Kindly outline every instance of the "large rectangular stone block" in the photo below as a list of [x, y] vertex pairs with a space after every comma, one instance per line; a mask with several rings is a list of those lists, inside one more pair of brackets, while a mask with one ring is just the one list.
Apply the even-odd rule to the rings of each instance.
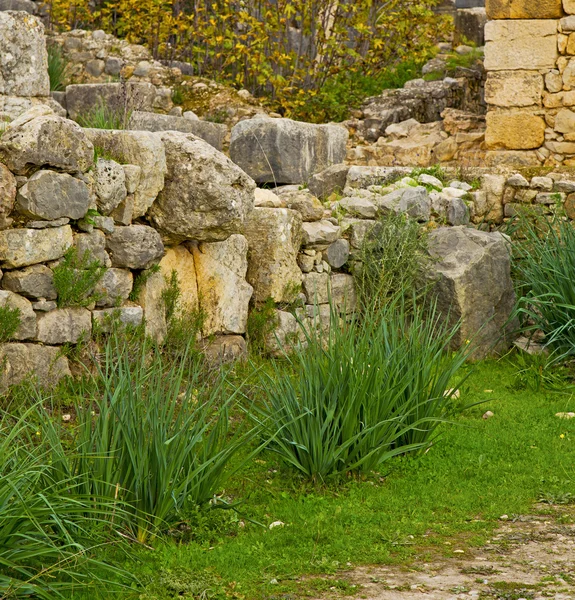
[[489, 73], [485, 84], [485, 100], [488, 104], [500, 107], [521, 107], [540, 106], [542, 102], [542, 97], [544, 88], [543, 77], [540, 73], [531, 71], [499, 71]]
[[485, 67], [487, 71], [554, 69], [559, 55], [557, 44], [557, 20], [498, 20], [487, 22], [485, 29], [486, 46], [485, 51]]
[[493, 19], [553, 19], [560, 18], [563, 14], [562, 0], [486, 0], [486, 7], [488, 18]]
[[527, 150], [539, 148], [544, 142], [546, 125], [544, 119], [527, 111], [492, 111], [486, 115], [487, 126], [486, 133], [486, 145], [488, 149]]

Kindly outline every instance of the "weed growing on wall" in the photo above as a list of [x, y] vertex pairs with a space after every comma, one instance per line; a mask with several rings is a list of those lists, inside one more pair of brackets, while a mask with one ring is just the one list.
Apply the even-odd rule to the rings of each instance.
[[7, 306], [0, 306], [0, 344], [9, 341], [15, 333], [20, 325], [21, 317], [20, 309]]
[[62, 260], [54, 269], [54, 286], [57, 292], [57, 303], [60, 308], [69, 307], [86, 307], [99, 299], [99, 295], [95, 293], [94, 289], [101, 280], [107, 269], [99, 260], [93, 259], [89, 251], [80, 255], [74, 246], [67, 251]]

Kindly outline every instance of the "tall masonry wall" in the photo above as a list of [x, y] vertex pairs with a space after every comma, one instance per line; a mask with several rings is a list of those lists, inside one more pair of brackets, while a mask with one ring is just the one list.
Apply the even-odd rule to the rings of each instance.
[[485, 67], [488, 73], [485, 89], [485, 98], [488, 106], [486, 140], [488, 165], [538, 166], [575, 166], [575, 0], [487, 0], [486, 9], [489, 20], [485, 29]]

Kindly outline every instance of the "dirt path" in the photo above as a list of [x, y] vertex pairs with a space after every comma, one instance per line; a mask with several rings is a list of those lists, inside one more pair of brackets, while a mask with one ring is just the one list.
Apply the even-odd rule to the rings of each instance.
[[396, 567], [381, 567], [361, 568], [347, 574], [347, 580], [360, 586], [361, 591], [356, 598], [374, 600], [422, 600], [473, 599], [528, 600], [551, 599], [560, 600], [575, 599], [575, 509], [554, 510], [552, 514], [535, 514], [503, 522], [486, 547], [468, 550], [455, 558], [439, 560], [401, 571]]

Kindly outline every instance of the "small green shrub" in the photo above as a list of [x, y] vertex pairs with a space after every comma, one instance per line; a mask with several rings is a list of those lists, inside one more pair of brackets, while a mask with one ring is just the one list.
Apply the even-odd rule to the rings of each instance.
[[184, 103], [185, 97], [184, 99], [184, 94], [182, 88], [179, 86], [174, 86], [173, 90], [172, 91], [172, 101], [175, 105], [180, 106]]
[[434, 308], [407, 307], [400, 297], [345, 324], [333, 308], [330, 332], [324, 336], [316, 329], [309, 330], [302, 324], [307, 340], [307, 348], [298, 346], [286, 357], [289, 369], [274, 364], [270, 372], [262, 372], [261, 385], [267, 396], [262, 405], [250, 408], [251, 413], [272, 441], [270, 447], [289, 465], [308, 477], [317, 480], [351, 471], [368, 472], [379, 468], [393, 456], [424, 448], [428, 445], [437, 426], [447, 415], [451, 402], [446, 391], [449, 387], [456, 388], [451, 381], [465, 360], [467, 350], [451, 353], [445, 351], [459, 328], [448, 329]]
[[9, 341], [15, 333], [20, 325], [21, 317], [20, 309], [7, 306], [0, 306], [0, 344]]
[[418, 223], [403, 214], [389, 214], [381, 216], [372, 235], [366, 236], [359, 253], [360, 267], [356, 270], [355, 276], [360, 309], [366, 311], [385, 304], [397, 294], [401, 294], [408, 300], [424, 291], [426, 287], [420, 273], [428, 260], [427, 247], [427, 237]]
[[99, 299], [100, 295], [93, 290], [101, 280], [107, 269], [98, 260], [92, 259], [90, 252], [85, 252], [80, 256], [76, 248], [72, 247], [67, 251], [59, 265], [54, 268], [54, 286], [57, 292], [57, 302], [59, 307], [83, 307], [88, 306]]
[[559, 218], [550, 219], [545, 217], [525, 216], [519, 217], [519, 227], [518, 232], [524, 239], [514, 244], [516, 255], [515, 269], [518, 279], [519, 298], [516, 311], [527, 334], [540, 329], [545, 335], [545, 344], [552, 350], [557, 361], [575, 356], [575, 287], [573, 283], [573, 274], [575, 270], [575, 229], [570, 221]]
[[60, 47], [53, 44], [48, 44], [47, 48], [48, 56], [48, 72], [50, 83], [50, 91], [64, 91], [68, 82], [66, 82], [69, 63], [68, 61], [64, 56]]
[[77, 119], [78, 124], [85, 128], [103, 129], [110, 130], [124, 130], [128, 128], [128, 124], [130, 120], [132, 111], [126, 108], [122, 109], [106, 105], [104, 102], [100, 102], [85, 114], [79, 115]]
[[[196, 505], [206, 505], [220, 489], [224, 481], [243, 465], [242, 460], [229, 469], [229, 462], [251, 439], [252, 433], [240, 430], [230, 431], [229, 413], [235, 394], [228, 395], [223, 376], [208, 379], [200, 368], [194, 368], [192, 344], [174, 360], [163, 356], [162, 350], [149, 340], [143, 340], [136, 346], [129, 345], [122, 334], [112, 334], [104, 347], [102, 363], [93, 383], [79, 383], [78, 397], [91, 399], [89, 404], [76, 406], [77, 428], [65, 447], [60, 441], [64, 435], [52, 422], [44, 419], [45, 435], [50, 437], [53, 464], [59, 468], [63, 478], [76, 478], [82, 494], [120, 501], [126, 510], [117, 517], [136, 539], [144, 543], [158, 530], [175, 524], [185, 511]], [[82, 385], [87, 385], [86, 391], [82, 393]], [[94, 395], [94, 387], [101, 391]]]
[[179, 282], [178, 274], [176, 270], [172, 270], [170, 277], [166, 280], [166, 284], [161, 295], [163, 303], [164, 303], [166, 318], [168, 322], [175, 316], [180, 304], [181, 296], [181, 290]]
[[441, 165], [437, 164], [430, 167], [416, 168], [410, 173], [410, 177], [417, 179], [421, 175], [426, 174], [435, 177], [441, 181], [445, 185], [447, 185], [449, 178], [447, 174]]
[[263, 304], [253, 307], [249, 314], [247, 324], [247, 339], [251, 351], [257, 354], [261, 354], [265, 348], [265, 341], [268, 335], [274, 331], [277, 325], [277, 317], [276, 306], [273, 298], [268, 298]]

